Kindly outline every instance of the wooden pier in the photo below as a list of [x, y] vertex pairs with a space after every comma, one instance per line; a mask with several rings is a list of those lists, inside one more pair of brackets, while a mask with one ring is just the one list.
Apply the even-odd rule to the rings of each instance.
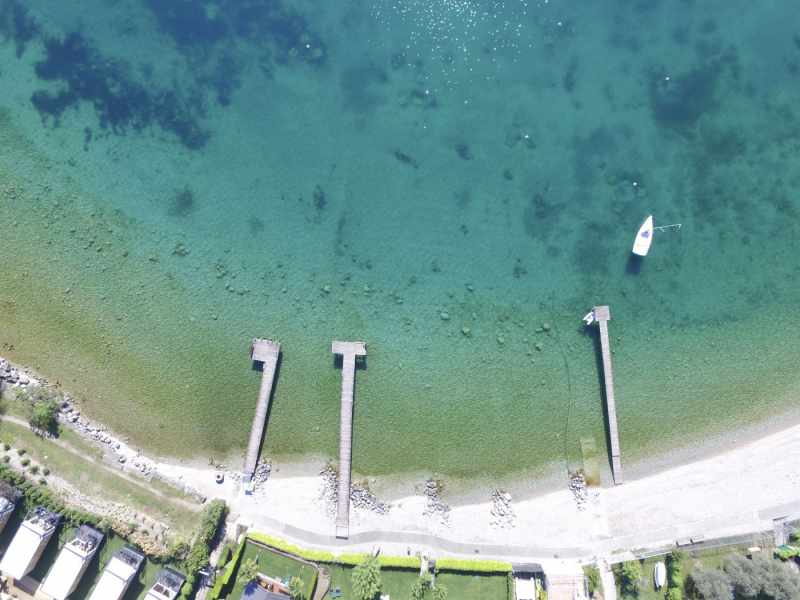
[[623, 482], [617, 420], [615, 405], [613, 371], [608, 329], [608, 322], [611, 318], [609, 307], [604, 305], [593, 307], [594, 320], [599, 324], [605, 391], [608, 421], [608, 427], [613, 479], [615, 484], [619, 485]]
[[349, 518], [351, 475], [353, 409], [356, 357], [366, 355], [366, 344], [362, 342], [349, 342], [333, 341], [332, 346], [332, 353], [342, 356], [342, 375], [341, 398], [340, 432], [339, 471], [337, 498], [336, 537], [345, 539], [349, 537]]
[[246, 491], [249, 491], [249, 485], [257, 466], [259, 453], [266, 424], [266, 418], [269, 411], [271, 395], [280, 351], [280, 344], [267, 339], [255, 338], [252, 343], [251, 350], [251, 360], [262, 363], [262, 377], [255, 414], [253, 419], [243, 472], [243, 479], [246, 486]]

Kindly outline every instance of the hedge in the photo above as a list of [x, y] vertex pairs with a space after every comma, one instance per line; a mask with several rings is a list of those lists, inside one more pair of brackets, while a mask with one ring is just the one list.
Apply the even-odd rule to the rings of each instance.
[[227, 511], [226, 503], [221, 500], [213, 500], [206, 508], [203, 513], [199, 530], [192, 546], [184, 562], [184, 567], [187, 578], [180, 597], [184, 600], [189, 600], [194, 593], [197, 583], [197, 574], [199, 570], [208, 564], [212, 545], [220, 525], [224, 521]]
[[333, 553], [325, 551], [314, 550], [310, 550], [299, 547], [289, 543], [279, 538], [260, 533], [248, 533], [246, 537], [251, 540], [265, 545], [312, 562], [334, 563], [338, 561]]
[[[368, 555], [355, 553], [336, 555], [327, 551], [305, 549], [290, 543], [282, 539], [261, 533], [254, 532], [246, 534], [248, 539], [312, 562], [341, 564], [348, 566], [354, 566], [363, 562]], [[468, 560], [443, 558], [436, 561], [436, 566], [439, 570], [480, 573], [509, 573], [513, 570], [511, 563], [501, 561], [485, 560]], [[382, 567], [393, 568], [408, 568], [419, 569], [421, 561], [419, 557], [413, 556], [402, 557], [379, 555], [379, 562]]]
[[[361, 553], [348, 553], [337, 555], [327, 551], [313, 550], [302, 548], [275, 537], [260, 533], [248, 533], [246, 538], [273, 548], [312, 562], [338, 564], [349, 566], [355, 566], [361, 564], [369, 555]], [[400, 557], [379, 555], [379, 563], [382, 567], [391, 568], [407, 568], [420, 569], [421, 559], [417, 557]]]
[[512, 571], [512, 564], [506, 562], [490, 560], [480, 560], [482, 561], [443, 558], [436, 560], [436, 570], [481, 573], [507, 573]]
[[228, 584], [231, 578], [238, 568], [239, 563], [247, 541], [246, 539], [240, 543], [229, 562], [225, 565], [223, 574], [217, 578], [214, 585], [208, 595], [209, 600], [217, 600], [220, 596], [224, 587]]

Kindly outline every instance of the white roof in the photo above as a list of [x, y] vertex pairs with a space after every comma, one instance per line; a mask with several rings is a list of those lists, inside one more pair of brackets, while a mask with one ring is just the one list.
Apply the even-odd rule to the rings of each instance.
[[536, 583], [533, 577], [528, 578], [526, 577], [515, 577], [514, 580], [516, 600], [534, 600], [537, 598], [536, 589]]
[[35, 565], [31, 564], [41, 544], [45, 543], [50, 537], [44, 537], [29, 525], [25, 520], [20, 526], [10, 544], [0, 563], [0, 571], [16, 579], [22, 579]]
[[100, 580], [95, 587], [88, 600], [117, 600], [121, 598], [130, 582], [136, 574], [136, 569], [131, 565], [121, 560], [116, 557], [112, 557], [103, 572]]
[[41, 591], [55, 600], [65, 600], [73, 590], [81, 576], [87, 564], [92, 558], [94, 551], [87, 552], [74, 548], [72, 542], [63, 547], [56, 560], [42, 584]]

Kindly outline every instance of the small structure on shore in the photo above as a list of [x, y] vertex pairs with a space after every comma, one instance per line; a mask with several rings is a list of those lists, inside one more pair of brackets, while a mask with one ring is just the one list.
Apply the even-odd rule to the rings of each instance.
[[3, 496], [0, 496], [0, 534], [3, 531], [15, 509], [15, 503], [11, 500]]
[[337, 498], [336, 537], [345, 539], [349, 537], [349, 519], [351, 476], [352, 430], [354, 392], [356, 361], [356, 357], [366, 356], [366, 344], [362, 342], [351, 342], [333, 341], [332, 346], [332, 353], [342, 356], [342, 375], [341, 398], [340, 430], [339, 474]]
[[597, 322], [599, 328], [604, 379], [605, 397], [607, 409], [609, 442], [614, 483], [618, 485], [623, 483], [621, 461], [621, 457], [615, 403], [613, 372], [609, 337], [608, 332], [608, 321], [611, 320], [610, 309], [607, 305], [593, 307], [591, 312], [583, 318], [587, 326]]
[[121, 600], [131, 583], [136, 577], [145, 557], [142, 554], [130, 547], [123, 547], [116, 552], [106, 566], [89, 599], [90, 600]]
[[20, 580], [30, 573], [36, 565], [49, 541], [58, 527], [61, 518], [58, 513], [52, 512], [41, 506], [38, 506], [28, 514], [16, 532], [0, 563], [0, 572], [16, 580]]
[[262, 573], [258, 573], [255, 580], [246, 586], [240, 600], [291, 600], [291, 595], [288, 586], [281, 581], [275, 578], [267, 576]]
[[262, 377], [255, 414], [253, 420], [243, 471], [243, 480], [246, 492], [252, 492], [252, 479], [258, 464], [258, 458], [266, 424], [266, 419], [268, 414], [276, 370], [280, 353], [280, 344], [271, 340], [260, 338], [254, 338], [251, 347], [251, 360], [262, 363]]
[[92, 559], [98, 550], [104, 537], [100, 532], [87, 525], [81, 525], [75, 535], [61, 550], [53, 565], [42, 583], [39, 590], [42, 595], [53, 600], [65, 600], [74, 591]]
[[173, 600], [177, 598], [186, 579], [184, 575], [173, 569], [168, 567], [161, 570], [155, 582], [146, 595], [144, 600]]

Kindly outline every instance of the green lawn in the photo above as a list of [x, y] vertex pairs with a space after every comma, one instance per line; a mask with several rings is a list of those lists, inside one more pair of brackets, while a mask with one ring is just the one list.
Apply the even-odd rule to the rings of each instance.
[[[306, 594], [310, 599], [312, 592], [311, 587], [314, 580], [315, 569], [299, 561], [286, 557], [260, 545], [248, 541], [246, 545], [239, 563], [239, 567], [248, 559], [253, 558], [257, 560], [260, 572], [268, 576], [288, 581], [293, 577], [300, 577], [305, 584]], [[239, 600], [244, 590], [246, 582], [237, 580], [227, 597], [233, 600]]]
[[[50, 440], [37, 435], [25, 427], [3, 420], [0, 424], [0, 441], [10, 444], [12, 448], [8, 453], [13, 455], [18, 448], [24, 448], [35, 462], [48, 467], [52, 473], [71, 483], [85, 494], [124, 504], [152, 516], [169, 524], [175, 532], [187, 538], [192, 535], [197, 519], [196, 515], [183, 505], [148, 492], [145, 488], [121, 477], [103, 466], [84, 460], [56, 445]], [[79, 438], [74, 432], [65, 429], [59, 437], [85, 455], [97, 456], [98, 450]], [[176, 497], [180, 496], [179, 492], [173, 491]], [[0, 455], [7, 454], [0, 449]]]
[[[448, 598], [454, 600], [509, 600], [508, 577], [502, 574], [495, 575], [458, 573], [439, 573], [436, 580], [438, 585], [446, 587], [448, 591]], [[418, 571], [414, 570], [382, 568], [381, 575], [383, 586], [382, 593], [390, 595], [392, 600], [409, 600], [412, 587], [418, 576]], [[332, 565], [327, 567], [331, 575], [331, 589], [340, 588], [342, 593], [340, 600], [354, 600], [351, 584], [351, 568], [338, 565]]]

